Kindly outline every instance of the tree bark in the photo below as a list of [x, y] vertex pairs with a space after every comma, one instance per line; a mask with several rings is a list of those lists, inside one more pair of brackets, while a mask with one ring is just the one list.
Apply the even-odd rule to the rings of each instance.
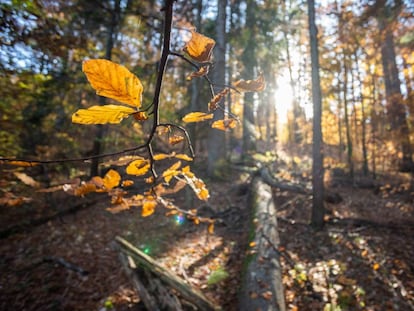
[[313, 196], [311, 225], [319, 229], [323, 227], [325, 210], [323, 200], [324, 194], [323, 173], [322, 130], [321, 126], [322, 110], [322, 105], [319, 70], [319, 58], [317, 32], [315, 20], [315, 4], [314, 0], [308, 0], [308, 17], [311, 52], [312, 82], [313, 117], [313, 143], [312, 154], [313, 158], [312, 175]]
[[[216, 21], [216, 31], [217, 35], [216, 40], [216, 45], [214, 50], [215, 62], [216, 64], [214, 70], [214, 83], [224, 89], [225, 82], [226, 64], [226, 60], [225, 56], [226, 52], [226, 14], [227, 0], [218, 0], [218, 11]], [[210, 177], [218, 177], [220, 174], [220, 167], [222, 167], [226, 154], [225, 138], [224, 131], [214, 129], [210, 129], [208, 133], [208, 151], [207, 172]], [[223, 110], [218, 109], [214, 112], [214, 116], [213, 120], [219, 120], [224, 118]]]
[[253, 212], [253, 240], [255, 246], [249, 250], [253, 251], [246, 260], [248, 263], [245, 273], [239, 303], [239, 310], [244, 311], [258, 310], [277, 311], [282, 311], [286, 310], [285, 304], [281, 270], [278, 247], [280, 243], [277, 228], [276, 207], [275, 207], [270, 186], [263, 182], [260, 177], [254, 177], [252, 184], [252, 189], [250, 194], [249, 203]]

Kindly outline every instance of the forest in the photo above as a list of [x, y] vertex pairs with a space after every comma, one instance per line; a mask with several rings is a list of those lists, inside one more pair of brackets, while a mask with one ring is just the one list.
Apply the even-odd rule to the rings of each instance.
[[407, 0], [304, 0], [190, 0], [1, 0], [0, 11], [0, 310], [324, 310], [414, 310], [414, 2]]

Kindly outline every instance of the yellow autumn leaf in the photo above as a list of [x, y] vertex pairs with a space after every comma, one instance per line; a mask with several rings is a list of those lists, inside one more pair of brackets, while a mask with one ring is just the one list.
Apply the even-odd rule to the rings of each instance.
[[191, 58], [201, 63], [210, 61], [212, 51], [215, 45], [215, 41], [212, 39], [196, 32], [197, 31], [191, 31], [192, 36], [189, 42], [185, 45], [184, 50]]
[[193, 161], [193, 158], [192, 158], [185, 154], [177, 154], [176, 153], [175, 158], [186, 161]]
[[123, 119], [136, 112], [133, 108], [117, 105], [106, 105], [102, 106], [93, 106], [87, 109], [80, 109], [72, 115], [72, 123], [89, 124], [108, 124], [106, 123], [116, 124], [120, 123]]
[[126, 68], [123, 66], [104, 59], [97, 59], [93, 60], [88, 60], [83, 62], [83, 71], [86, 75], [88, 80], [96, 91], [97, 94], [103, 96], [114, 99], [120, 102], [139, 108], [141, 105], [141, 98], [143, 90], [143, 87], [139, 79]]
[[214, 223], [213, 222], [209, 224], [208, 227], [208, 232], [209, 234], [213, 234], [214, 232]]
[[112, 169], [105, 174], [103, 181], [104, 186], [107, 190], [111, 190], [113, 188], [118, 186], [120, 182], [121, 178], [120, 174], [116, 171]]
[[159, 153], [161, 154], [157, 154], [153, 156], [153, 160], [156, 161], [163, 160], [171, 157], [171, 155], [169, 154]]
[[139, 176], [146, 174], [149, 171], [150, 167], [150, 161], [143, 158], [141, 159], [139, 159], [135, 160], [128, 165], [126, 169], [126, 173], [130, 175], [134, 175]]
[[256, 80], [250, 80], [244, 81], [246, 80], [240, 80], [234, 83], [233, 85], [238, 91], [243, 92], [259, 92], [264, 90], [265, 88], [265, 81], [264, 77], [262, 73], [260, 73]]
[[0, 160], [0, 164], [7, 164], [15, 166], [25, 167], [29, 167], [38, 165], [41, 164], [37, 162], [23, 161], [4, 161]]
[[169, 137], [169, 142], [171, 145], [175, 145], [183, 141], [185, 137], [177, 135], [174, 135]]
[[201, 112], [191, 112], [182, 118], [183, 121], [187, 123], [196, 122], [198, 122], [208, 120], [213, 118], [213, 114], [211, 113], [209, 114]]
[[40, 183], [35, 180], [31, 177], [24, 173], [18, 172], [14, 172], [14, 175], [21, 181], [25, 184], [32, 187], [36, 188], [40, 187]]
[[152, 215], [154, 212], [157, 205], [157, 201], [154, 198], [150, 197], [143, 200], [142, 211], [141, 215], [143, 216], [141, 217], [146, 217]]
[[237, 124], [237, 121], [234, 119], [225, 119], [223, 120], [218, 120], [214, 122], [213, 123], [211, 126], [213, 128], [221, 130], [226, 131], [229, 129], [235, 128]]
[[173, 177], [179, 174], [178, 167], [179, 169], [181, 165], [181, 161], [178, 161], [166, 170], [163, 172], [162, 176], [167, 184], [168, 183], [169, 183]]

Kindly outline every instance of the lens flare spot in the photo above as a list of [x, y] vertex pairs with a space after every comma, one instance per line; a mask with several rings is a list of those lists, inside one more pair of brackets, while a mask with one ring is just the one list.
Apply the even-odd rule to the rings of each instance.
[[178, 225], [182, 225], [185, 221], [185, 217], [182, 215], [175, 215], [174, 218], [176, 224]]

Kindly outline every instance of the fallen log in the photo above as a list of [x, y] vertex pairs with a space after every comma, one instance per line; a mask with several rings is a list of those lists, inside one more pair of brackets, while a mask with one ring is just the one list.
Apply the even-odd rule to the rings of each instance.
[[182, 279], [175, 275], [167, 269], [158, 264], [154, 259], [142, 252], [124, 239], [116, 236], [117, 248], [120, 253], [121, 262], [128, 275], [132, 280], [137, 290], [140, 297], [148, 310], [200, 310], [205, 311], [220, 310], [220, 308], [212, 303], [200, 292], [184, 282]]
[[279, 259], [280, 255], [278, 250], [279, 238], [277, 227], [276, 209], [273, 200], [271, 187], [263, 181], [260, 176], [255, 176], [252, 182], [249, 204], [252, 211], [252, 236], [246, 261], [246, 270], [244, 271], [243, 284], [239, 301], [239, 310], [244, 311], [256, 310], [279, 311], [283, 311], [286, 309], [282, 281], [282, 273]]

